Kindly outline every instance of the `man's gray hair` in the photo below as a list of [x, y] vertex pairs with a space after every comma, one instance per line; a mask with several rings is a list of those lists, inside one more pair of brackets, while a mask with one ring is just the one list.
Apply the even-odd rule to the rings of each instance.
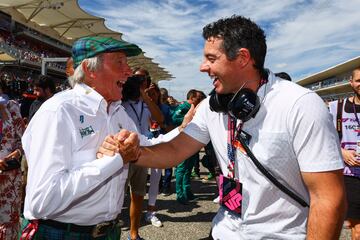
[[72, 88], [74, 87], [76, 83], [80, 83], [84, 81], [85, 77], [85, 73], [82, 66], [82, 64], [85, 60], [87, 66], [90, 71], [94, 71], [97, 70], [102, 63], [102, 54], [101, 54], [94, 57], [85, 59], [75, 68], [74, 73], [72, 76], [70, 76], [68, 80], [70, 85]]

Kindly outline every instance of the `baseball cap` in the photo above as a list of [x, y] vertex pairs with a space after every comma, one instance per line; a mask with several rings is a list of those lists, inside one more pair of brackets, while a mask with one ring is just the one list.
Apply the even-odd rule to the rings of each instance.
[[76, 67], [80, 64], [82, 60], [93, 57], [101, 53], [122, 51], [129, 57], [139, 55], [142, 51], [137, 45], [121, 40], [119, 40], [109, 37], [91, 36], [93, 37], [86, 37], [78, 39], [73, 45], [72, 50], [72, 56], [74, 64], [74, 67]]

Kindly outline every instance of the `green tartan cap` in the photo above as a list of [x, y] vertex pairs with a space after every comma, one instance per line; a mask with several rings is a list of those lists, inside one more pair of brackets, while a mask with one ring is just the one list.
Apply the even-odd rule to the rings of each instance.
[[73, 45], [72, 50], [72, 56], [74, 64], [74, 69], [80, 64], [82, 60], [93, 57], [101, 53], [122, 51], [129, 57], [139, 55], [142, 51], [137, 45], [121, 40], [117, 40], [113, 38], [95, 36], [91, 37], [86, 37], [78, 39]]

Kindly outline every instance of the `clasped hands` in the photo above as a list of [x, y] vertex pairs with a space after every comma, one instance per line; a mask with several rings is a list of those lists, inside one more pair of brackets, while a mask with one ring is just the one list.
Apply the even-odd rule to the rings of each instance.
[[117, 153], [119, 153], [123, 160], [124, 164], [132, 161], [136, 161], [140, 156], [140, 143], [139, 138], [137, 133], [128, 131], [129, 130], [122, 129], [120, 132], [114, 135], [108, 135], [102, 144], [99, 148], [97, 154], [97, 158], [103, 157], [104, 155], [109, 156], [113, 156]]

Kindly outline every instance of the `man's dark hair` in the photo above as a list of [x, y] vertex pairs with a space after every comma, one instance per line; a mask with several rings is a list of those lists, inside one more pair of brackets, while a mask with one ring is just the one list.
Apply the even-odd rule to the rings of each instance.
[[275, 73], [275, 76], [289, 81], [293, 81], [292, 80], [289, 74], [285, 72], [278, 72], [280, 73]]
[[152, 81], [151, 78], [149, 71], [143, 68], [138, 67], [134, 69], [133, 72], [134, 75], [140, 75], [140, 74], [136, 74], [136, 72], [141, 72], [141, 75], [143, 75], [145, 77], [147, 89], [149, 87]]
[[44, 75], [39, 75], [39, 77], [34, 80], [33, 85], [40, 88], [44, 90], [48, 88], [52, 94], [55, 94], [56, 92], [55, 80], [52, 78], [48, 76]]
[[206, 98], [206, 94], [202, 91], [198, 91], [198, 92], [200, 95], [200, 99], [202, 100]]
[[223, 39], [223, 49], [226, 55], [229, 60], [233, 60], [237, 57], [239, 48], [244, 48], [248, 49], [251, 55], [255, 62], [254, 66], [263, 76], [264, 72], [264, 63], [267, 49], [266, 42], [266, 37], [263, 30], [255, 23], [249, 19], [242, 16], [233, 15], [232, 17], [219, 19], [218, 21], [211, 23], [207, 25], [203, 28], [203, 36], [206, 41], [211, 37]]
[[197, 97], [196, 96], [198, 92], [196, 89], [192, 89], [188, 91], [190, 92], [187, 93], [187, 100], [188, 100], [193, 97]]
[[165, 95], [168, 96], [169, 94], [168, 95], [168, 90], [165, 88], [160, 88], [160, 91], [161, 95]]

